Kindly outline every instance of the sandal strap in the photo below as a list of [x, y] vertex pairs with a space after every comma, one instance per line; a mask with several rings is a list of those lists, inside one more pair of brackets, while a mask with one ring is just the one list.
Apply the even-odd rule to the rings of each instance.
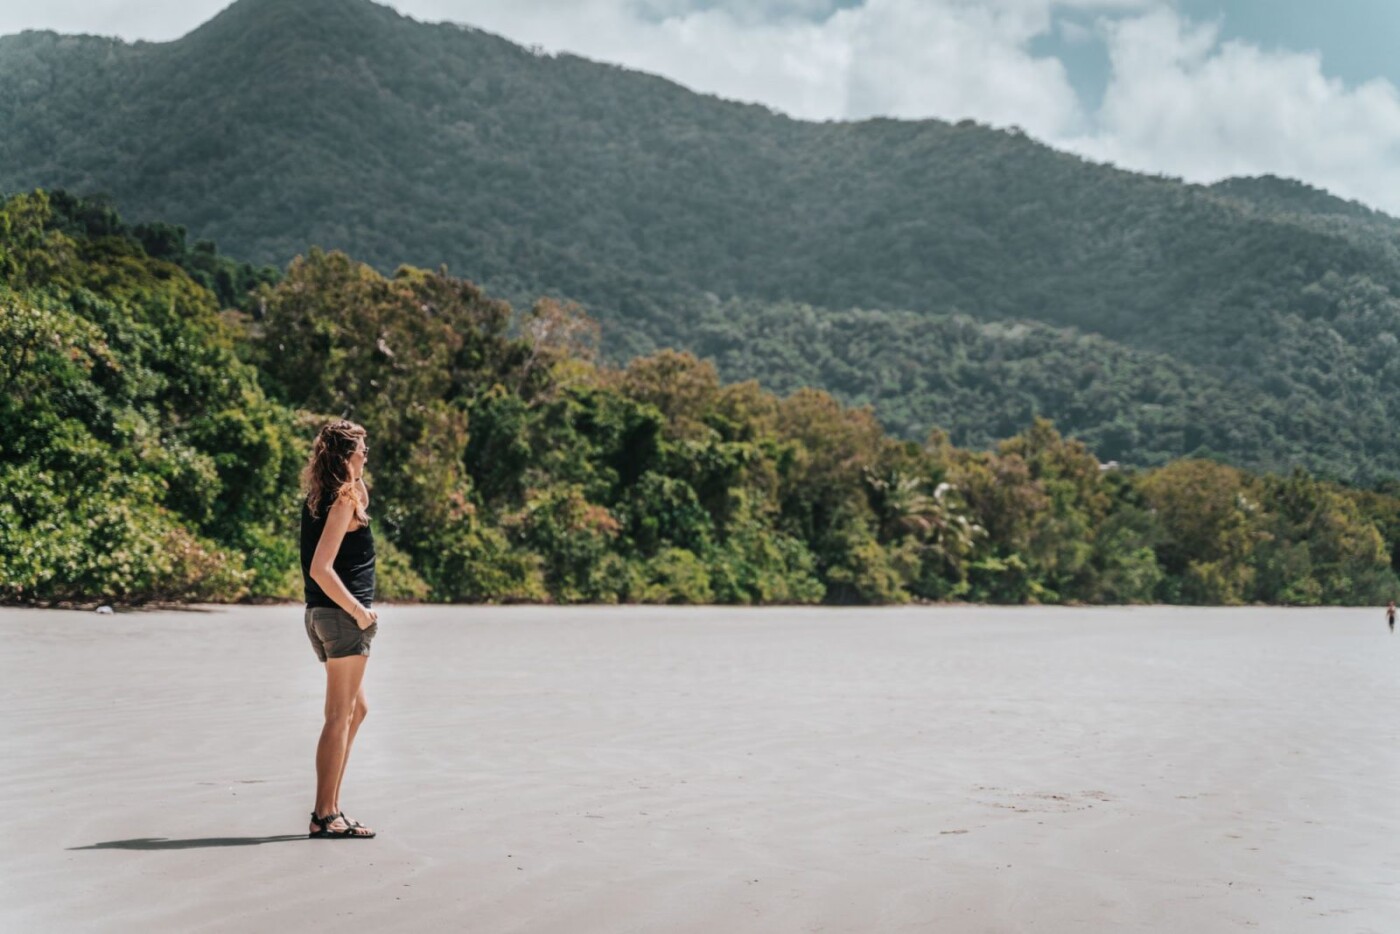
[[[319, 817], [313, 812], [311, 815], [311, 821], [319, 827], [321, 831], [331, 833], [337, 833], [337, 831], [331, 831], [329, 825], [337, 819], [343, 819], [343, 815], [339, 814], [333, 814], [323, 817]], [[347, 831], [343, 831], [339, 833], [349, 832], [347, 827]]]
[[342, 811], [337, 815], [345, 822], [347, 826], [353, 830], [358, 829], [368, 829], [360, 822], [345, 815]]

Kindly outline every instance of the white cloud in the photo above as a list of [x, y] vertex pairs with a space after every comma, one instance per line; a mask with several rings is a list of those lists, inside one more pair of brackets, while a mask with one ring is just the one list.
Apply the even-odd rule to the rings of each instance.
[[1075, 45], [1086, 45], [1095, 41], [1097, 37], [1094, 30], [1089, 26], [1068, 20], [1059, 20], [1056, 24], [1057, 31], [1067, 43]]
[[1104, 26], [1112, 63], [1112, 77], [1092, 134], [1050, 140], [1097, 158], [1139, 170], [1162, 171], [1205, 183], [1229, 176], [1269, 173], [1298, 178], [1400, 215], [1400, 92], [1388, 81], [1377, 79], [1353, 88], [1325, 75], [1318, 54], [1266, 50], [1240, 42], [1220, 42], [1217, 26], [1191, 23], [1164, 9]]
[[229, 4], [229, 0], [38, 0], [34, 3], [23, 0], [0, 0], [0, 36], [31, 29], [118, 36], [130, 40], [141, 39], [160, 41], [178, 38], [209, 19]]
[[1050, 29], [1049, 5], [1024, 3], [982, 4], [959, 2], [930, 3], [917, 0], [870, 0], [862, 8], [839, 13], [828, 22], [850, 49], [846, 117], [857, 118], [880, 115], [914, 118], [932, 116], [955, 120], [970, 116], [1000, 125], [1017, 124], [1038, 135], [1055, 136], [1075, 128], [1081, 117], [1076, 97], [1059, 59], [1031, 57], [1026, 48], [1034, 37]]
[[769, 0], [626, 0], [626, 7], [646, 19], [661, 20], [700, 11], [722, 10], [743, 24], [750, 25], [789, 21], [810, 21], [824, 19], [842, 7], [852, 5], [860, 0]]

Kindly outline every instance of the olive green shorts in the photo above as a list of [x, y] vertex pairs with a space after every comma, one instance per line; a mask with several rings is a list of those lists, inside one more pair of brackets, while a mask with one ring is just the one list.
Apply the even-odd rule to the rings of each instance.
[[305, 611], [305, 623], [307, 634], [320, 661], [324, 663], [327, 659], [370, 654], [370, 645], [377, 631], [377, 622], [363, 631], [350, 614], [339, 608], [307, 607]]

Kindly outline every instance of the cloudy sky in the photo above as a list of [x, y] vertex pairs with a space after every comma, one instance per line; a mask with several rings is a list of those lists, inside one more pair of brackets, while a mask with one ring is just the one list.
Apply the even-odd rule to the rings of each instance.
[[[970, 118], [1000, 126], [1016, 125], [1052, 145], [1127, 167], [1208, 182], [1230, 175], [1273, 173], [1301, 179], [1400, 216], [1400, 3], [1390, 0], [963, 0], [394, 0], [389, 5], [420, 20], [467, 22], [518, 41], [662, 74], [700, 91], [767, 105], [795, 116], [813, 119], [856, 119], [871, 116]], [[36, 27], [156, 40], [177, 38], [228, 5], [228, 0], [0, 0], [0, 34]]]

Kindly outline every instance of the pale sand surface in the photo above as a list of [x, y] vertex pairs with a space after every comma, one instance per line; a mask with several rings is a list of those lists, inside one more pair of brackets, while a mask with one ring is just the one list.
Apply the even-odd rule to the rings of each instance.
[[1400, 637], [1387, 633], [1380, 610], [996, 609], [386, 608], [366, 681], [372, 709], [346, 776], [345, 810], [381, 831], [377, 841], [306, 841], [323, 683], [296, 606], [129, 614], [0, 610], [0, 814], [0, 931], [59, 931], [888, 932], [1400, 932]]

